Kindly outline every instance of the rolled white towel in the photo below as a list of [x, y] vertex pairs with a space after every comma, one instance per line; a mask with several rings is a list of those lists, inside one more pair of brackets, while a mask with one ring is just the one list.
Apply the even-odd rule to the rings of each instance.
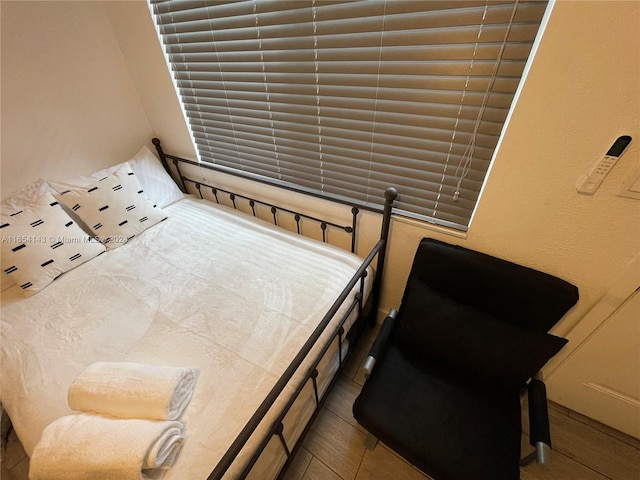
[[82, 413], [59, 418], [46, 427], [31, 456], [29, 476], [30, 480], [152, 480], [162, 479], [167, 469], [172, 466], [184, 442], [183, 425], [176, 421], [159, 421], [139, 419], [120, 419]]
[[74, 381], [68, 391], [68, 404], [71, 409], [84, 412], [93, 412], [121, 418], [136, 418], [166, 420], [177, 420], [191, 400], [198, 374], [198, 369], [119, 362], [96, 362], [87, 367]]

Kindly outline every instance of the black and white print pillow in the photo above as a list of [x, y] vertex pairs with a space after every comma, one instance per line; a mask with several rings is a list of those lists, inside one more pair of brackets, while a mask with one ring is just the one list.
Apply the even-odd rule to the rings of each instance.
[[33, 203], [15, 210], [3, 209], [0, 216], [1, 221], [0, 228], [2, 257], [1, 262], [3, 271], [9, 275], [22, 289], [26, 296], [31, 296], [47, 286], [60, 275], [97, 256], [105, 251], [105, 247], [88, 236], [69, 216], [50, 193], [45, 193], [42, 197]]
[[96, 238], [106, 246], [107, 250], [116, 248], [155, 224], [166, 219], [167, 215], [160, 208], [152, 204], [140, 185], [129, 165], [125, 163], [112, 174], [86, 187], [62, 191], [56, 197], [74, 214], [87, 225]]

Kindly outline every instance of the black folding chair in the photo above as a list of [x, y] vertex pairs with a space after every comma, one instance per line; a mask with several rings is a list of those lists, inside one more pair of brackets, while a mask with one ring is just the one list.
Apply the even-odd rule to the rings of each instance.
[[354, 417], [370, 434], [370, 447], [379, 439], [422, 471], [437, 480], [518, 480], [521, 457], [521, 395], [528, 390], [531, 445], [535, 446], [538, 461], [546, 463], [551, 445], [545, 385], [536, 375], [540, 368], [565, 345], [566, 340], [546, 333], [579, 300], [576, 287], [556, 277], [488, 255], [431, 239], [423, 239], [418, 248], [399, 311], [392, 311], [384, 321], [365, 365], [366, 382], [353, 407]]

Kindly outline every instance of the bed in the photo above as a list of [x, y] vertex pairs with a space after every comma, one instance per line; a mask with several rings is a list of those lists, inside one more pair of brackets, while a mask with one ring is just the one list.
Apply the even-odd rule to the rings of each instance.
[[[166, 472], [165, 479], [275, 478], [284, 471], [360, 332], [376, 313], [393, 192], [387, 196], [380, 242], [364, 257], [277, 227], [282, 215], [291, 215], [300, 230], [300, 220], [316, 221], [324, 239], [326, 229], [338, 228], [355, 237], [358, 207], [353, 207], [353, 224], [343, 226], [188, 179], [179, 166], [193, 162], [163, 153], [159, 140], [153, 140], [166, 170], [176, 175], [178, 185], [195, 196], [172, 192], [162, 206], [152, 205], [160, 214], [156, 224], [132, 235], [102, 238], [92, 259], [70, 269], [27, 298], [20, 284], [2, 292], [2, 402], [27, 453], [31, 454], [44, 428], [57, 418], [71, 413], [66, 401], [69, 384], [91, 363], [99, 361], [122, 361], [199, 368], [200, 374], [193, 399], [183, 415], [187, 439], [175, 465]], [[152, 179], [161, 176], [146, 150], [143, 161], [132, 159], [133, 171], [150, 195], [168, 187]], [[271, 223], [257, 217], [256, 205], [267, 207], [273, 218]], [[93, 181], [124, 171], [112, 169], [94, 174]], [[238, 211], [238, 201], [246, 202], [254, 215]], [[232, 206], [221, 205], [219, 196], [225, 194]], [[58, 193], [77, 184], [58, 184]]]

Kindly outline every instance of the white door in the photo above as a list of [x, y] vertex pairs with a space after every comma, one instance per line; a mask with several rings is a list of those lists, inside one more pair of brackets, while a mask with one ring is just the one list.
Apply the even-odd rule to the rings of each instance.
[[548, 388], [553, 391], [553, 399], [563, 405], [611, 427], [640, 439], [640, 288], [636, 290], [612, 312], [602, 323], [553, 373], [546, 381]]

